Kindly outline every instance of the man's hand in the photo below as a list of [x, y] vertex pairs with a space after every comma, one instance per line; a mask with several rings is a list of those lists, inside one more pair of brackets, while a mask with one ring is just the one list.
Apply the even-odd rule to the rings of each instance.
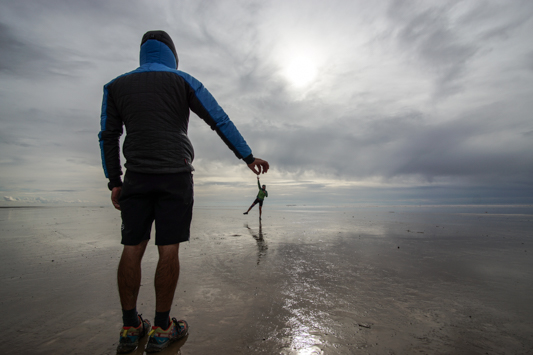
[[263, 173], [263, 174], [267, 172], [269, 168], [269, 165], [267, 161], [257, 158], [255, 158], [254, 162], [253, 162], [247, 166], [257, 175]]
[[121, 210], [119, 203], [119, 199], [121, 192], [121, 187], [115, 187], [112, 189], [111, 196], [111, 200], [113, 205], [117, 210]]

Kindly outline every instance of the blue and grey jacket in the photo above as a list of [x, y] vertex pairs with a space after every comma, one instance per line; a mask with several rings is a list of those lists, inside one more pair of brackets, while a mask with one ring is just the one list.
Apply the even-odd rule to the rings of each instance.
[[99, 136], [103, 167], [105, 175], [110, 180], [109, 187], [120, 186], [122, 171], [120, 163], [119, 140], [125, 126], [127, 132], [123, 146], [123, 152], [126, 159], [125, 168], [131, 171], [145, 173], [172, 173], [193, 171], [194, 150], [187, 135], [190, 109], [204, 120], [222, 139], [238, 158], [250, 165], [254, 160], [251, 150], [235, 126], [207, 89], [197, 80], [188, 74], [177, 70], [178, 58], [171, 38], [164, 31], [150, 31], [143, 36], [140, 52], [140, 67], [116, 78], [104, 86], [104, 92], [101, 115], [101, 129]]

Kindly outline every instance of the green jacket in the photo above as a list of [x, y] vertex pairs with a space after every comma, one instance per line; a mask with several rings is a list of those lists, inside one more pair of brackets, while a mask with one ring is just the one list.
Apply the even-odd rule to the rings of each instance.
[[257, 197], [257, 199], [262, 200], [264, 200], [265, 197], [268, 197], [268, 191], [267, 193], [266, 188], [263, 192], [260, 182], [258, 178], [258, 183], [259, 191]]

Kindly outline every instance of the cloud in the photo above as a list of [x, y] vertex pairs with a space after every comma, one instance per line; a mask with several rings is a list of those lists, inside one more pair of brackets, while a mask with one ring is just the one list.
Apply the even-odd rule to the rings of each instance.
[[389, 15], [396, 23], [397, 28], [395, 32], [404, 50], [406, 59], [421, 63], [429, 73], [434, 73], [436, 80], [436, 89], [435, 96], [440, 97], [456, 93], [461, 90], [460, 80], [465, 72], [469, 60], [479, 51], [479, 45], [474, 42], [470, 42], [460, 35], [460, 28], [453, 26], [450, 11], [454, 7], [454, 2], [427, 8], [416, 8], [409, 6], [409, 2], [402, 0], [392, 1], [389, 11]]
[[393, 0], [391, 4], [388, 14], [395, 25], [394, 35], [403, 49], [403, 55], [406, 61], [411, 61], [413, 65], [421, 64], [427, 72], [434, 75], [436, 84], [434, 94], [437, 99], [458, 93], [465, 90], [465, 78], [469, 73], [475, 59], [483, 52], [490, 50], [501, 41], [507, 40], [527, 22], [531, 19], [533, 8], [530, 3], [522, 2], [522, 6], [511, 6], [496, 2], [489, 1], [483, 3], [454, 1], [442, 3], [438, 2], [426, 2], [421, 6], [413, 6], [412, 2], [404, 0]]
[[36, 67], [38, 61], [47, 57], [45, 51], [22, 40], [16, 37], [12, 31], [7, 25], [0, 23], [0, 73], [8, 74], [21, 75], [26, 71], [29, 66]]
[[[97, 139], [103, 83], [137, 67], [140, 37], [147, 29], [166, 29], [174, 39], [180, 59], [180, 68], [202, 81], [233, 120], [258, 157], [270, 160], [273, 176], [289, 185], [327, 192], [336, 184], [409, 187], [421, 194], [426, 186], [530, 186], [532, 172], [531, 111], [533, 48], [531, 40], [533, 2], [418, 1], [308, 1], [305, 6], [293, 1], [179, 1], [116, 1], [71, 2], [54, 0], [44, 3], [26, 1], [6, 2], [0, 15], [0, 104], [3, 110], [0, 120], [0, 187], [6, 197], [32, 196], [33, 201], [88, 201], [99, 195], [106, 203], [108, 198]], [[191, 115], [189, 134], [195, 147], [198, 188], [244, 186], [249, 176], [243, 166], [204, 122]], [[290, 60], [298, 56], [308, 57], [318, 74], [307, 86], [296, 87], [286, 73]]]
[[[533, 143], [528, 137], [530, 124], [523, 120], [523, 111], [505, 104], [498, 103], [459, 113], [454, 118], [438, 119], [425, 112], [409, 112], [395, 115], [360, 118], [356, 114], [336, 117], [325, 110], [324, 116], [329, 118], [321, 123], [311, 122], [307, 124], [296, 119], [291, 124], [293, 116], [305, 115], [306, 108], [300, 107], [289, 109], [284, 113], [285, 122], [278, 121], [274, 124], [257, 119], [252, 123], [239, 126], [257, 156], [271, 159], [273, 168], [280, 171], [298, 176], [311, 172], [327, 177], [351, 181], [366, 181], [378, 179], [384, 182], [401, 181], [435, 182], [444, 179], [455, 179], [465, 181], [506, 179], [520, 181], [533, 172], [533, 158], [528, 152], [533, 149]], [[195, 128], [190, 131], [198, 156], [209, 161], [232, 163], [234, 158], [217, 139], [201, 139], [203, 135], [207, 138], [212, 132], [199, 126], [201, 136]]]
[[4, 200], [9, 202], [13, 202], [17, 201], [17, 199], [10, 196], [4, 196]]
[[81, 69], [92, 66], [90, 62], [84, 59], [83, 53], [73, 48], [59, 44], [53, 46], [47, 47], [40, 44], [36, 40], [32, 41], [17, 33], [17, 29], [0, 22], [0, 74], [27, 78], [44, 80], [49, 75], [57, 75], [73, 77], [79, 76]]

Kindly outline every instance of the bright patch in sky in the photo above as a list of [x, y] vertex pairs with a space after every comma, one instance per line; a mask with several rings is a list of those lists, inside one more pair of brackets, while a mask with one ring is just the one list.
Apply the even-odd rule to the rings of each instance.
[[314, 81], [316, 77], [318, 72], [317, 63], [312, 58], [305, 56], [297, 56], [288, 61], [288, 64], [284, 71], [285, 76], [290, 83], [297, 87], [301, 87], [306, 86], [310, 84]]

